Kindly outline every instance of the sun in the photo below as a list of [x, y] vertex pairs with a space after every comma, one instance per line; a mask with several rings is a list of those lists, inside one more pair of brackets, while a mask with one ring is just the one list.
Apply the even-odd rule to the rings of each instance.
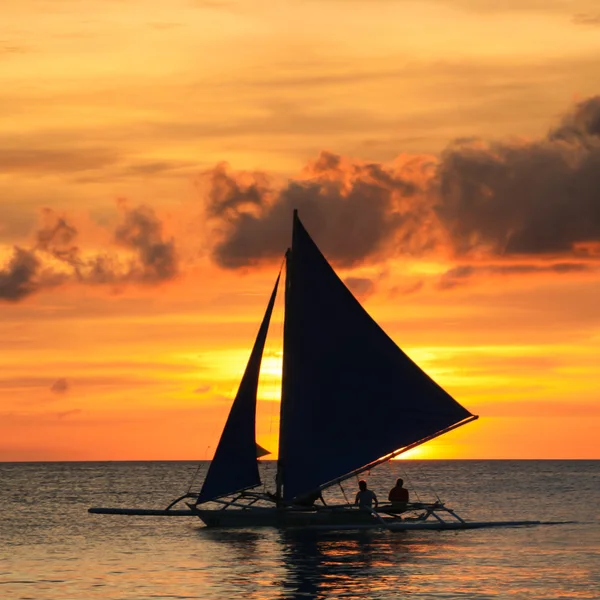
[[413, 448], [403, 453], [393, 460], [416, 459], [428, 459], [435, 458], [433, 451], [433, 449], [426, 446], [422, 446]]

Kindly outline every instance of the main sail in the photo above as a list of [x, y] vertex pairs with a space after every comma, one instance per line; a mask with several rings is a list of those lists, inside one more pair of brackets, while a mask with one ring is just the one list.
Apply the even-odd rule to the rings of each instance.
[[283, 487], [283, 499], [287, 501], [316, 489], [399, 449], [425, 440], [474, 416], [457, 402], [412, 361], [372, 319], [339, 278], [305, 230], [298, 217], [294, 215], [292, 251], [288, 255], [280, 443], [278, 471], [279, 488]]
[[235, 399], [200, 493], [197, 500], [197, 504], [209, 501], [219, 497], [254, 487], [261, 483], [256, 456], [269, 453], [256, 445], [255, 430], [257, 391], [261, 364], [267, 334], [276, 296], [280, 276], [278, 276]]

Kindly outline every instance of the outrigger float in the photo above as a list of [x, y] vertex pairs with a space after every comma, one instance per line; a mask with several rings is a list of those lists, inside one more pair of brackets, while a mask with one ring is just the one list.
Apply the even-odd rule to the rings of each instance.
[[[195, 516], [209, 527], [260, 527], [331, 529], [441, 530], [538, 525], [541, 521], [467, 521], [441, 502], [408, 504], [401, 513], [389, 505], [381, 505], [377, 510], [360, 508], [350, 504], [316, 506], [322, 492], [394, 458], [434, 438], [477, 419], [428, 376], [392, 340], [366, 312], [320, 252], [294, 211], [292, 245], [285, 255], [286, 269], [282, 385], [277, 473], [274, 493], [254, 491], [261, 486], [255, 429], [258, 381], [262, 358], [281, 273], [277, 278], [245, 371], [215, 453], [200, 492], [183, 494], [164, 509], [89, 508], [89, 513], [148, 516]], [[187, 509], [176, 508], [186, 500]]]

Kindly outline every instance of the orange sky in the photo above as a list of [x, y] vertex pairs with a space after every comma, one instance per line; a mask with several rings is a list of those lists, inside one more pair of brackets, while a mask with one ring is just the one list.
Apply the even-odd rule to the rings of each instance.
[[[428, 458], [600, 458], [596, 433], [600, 426], [600, 100], [600, 14], [595, 0], [502, 2], [484, 0], [272, 1], [7, 0], [1, 6], [0, 71], [0, 279], [0, 460], [204, 459], [211, 458], [285, 250], [287, 207], [297, 202], [310, 232], [377, 321], [416, 362], [480, 420], [429, 443], [413, 455]], [[282, 311], [278, 305], [268, 341], [257, 428], [259, 443], [275, 451]], [[258, 221], [254, 230], [243, 225], [250, 216]]]

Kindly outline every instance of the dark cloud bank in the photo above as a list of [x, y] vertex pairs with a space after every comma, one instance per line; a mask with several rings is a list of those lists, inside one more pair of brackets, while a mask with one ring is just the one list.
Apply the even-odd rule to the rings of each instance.
[[282, 256], [290, 240], [292, 211], [296, 208], [325, 253], [339, 264], [350, 266], [382, 250], [384, 243], [394, 237], [405, 251], [422, 250], [419, 238], [427, 217], [416, 198], [418, 191], [416, 184], [397, 171], [375, 163], [358, 164], [324, 151], [316, 161], [307, 166], [304, 179], [292, 180], [281, 190], [272, 189], [263, 175], [230, 173], [223, 164], [206, 174], [210, 181], [209, 214], [217, 222], [222, 233], [222, 239], [214, 246], [213, 257], [217, 263], [226, 268], [235, 268], [254, 264], [262, 260]]
[[499, 255], [573, 253], [577, 244], [600, 241], [600, 96], [582, 103], [542, 140], [526, 143], [491, 143], [465, 142], [456, 144], [444, 153], [438, 172], [439, 194], [438, 213], [458, 252], [462, 253], [486, 246]]
[[[273, 189], [264, 174], [232, 173], [223, 164], [205, 174], [210, 184], [209, 211], [221, 236], [213, 251], [213, 259], [224, 268], [237, 268], [280, 256], [289, 242], [292, 209], [296, 207], [325, 254], [339, 265], [352, 265], [365, 260], [407, 253], [417, 255], [443, 248], [462, 261], [483, 253], [493, 259], [535, 257], [539, 260], [562, 259], [563, 263], [550, 266], [523, 265], [521, 271], [551, 270], [560, 273], [586, 269], [586, 265], [563, 261], [597, 254], [600, 241], [600, 95], [580, 103], [541, 139], [530, 141], [508, 141], [458, 140], [448, 147], [437, 160], [420, 156], [401, 160], [391, 164], [359, 163], [325, 152], [309, 166], [301, 179], [291, 180], [283, 189]], [[450, 273], [446, 281], [464, 279], [482, 269], [464, 266], [464, 273]], [[487, 272], [509, 273], [509, 267], [488, 267]]]

